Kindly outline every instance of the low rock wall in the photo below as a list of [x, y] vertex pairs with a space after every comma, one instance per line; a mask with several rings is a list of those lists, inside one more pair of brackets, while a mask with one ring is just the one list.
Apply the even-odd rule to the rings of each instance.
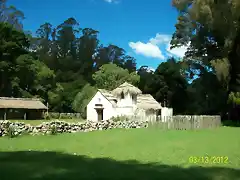
[[117, 121], [107, 120], [109, 121], [94, 122], [74, 123], [70, 123], [62, 121], [53, 121], [45, 122], [39, 125], [35, 126], [34, 126], [20, 122], [0, 121], [0, 137], [9, 135], [10, 131], [13, 133], [13, 136], [16, 136], [24, 134], [39, 135], [58, 133], [68, 133], [83, 132], [87, 132], [97, 130], [104, 130], [116, 128], [127, 128], [125, 129], [134, 128], [142, 128], [147, 127], [147, 122], [133, 121]]

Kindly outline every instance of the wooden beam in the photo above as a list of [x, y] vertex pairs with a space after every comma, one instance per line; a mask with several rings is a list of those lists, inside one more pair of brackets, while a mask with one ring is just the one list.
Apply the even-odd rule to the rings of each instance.
[[7, 120], [7, 112], [5, 108], [4, 111], [4, 120]]
[[24, 120], [26, 120], [26, 110], [24, 113]]

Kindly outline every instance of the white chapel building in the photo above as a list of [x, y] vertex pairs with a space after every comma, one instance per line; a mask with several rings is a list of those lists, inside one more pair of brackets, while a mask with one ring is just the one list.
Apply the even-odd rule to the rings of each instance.
[[119, 116], [140, 117], [145, 120], [156, 120], [158, 114], [162, 107], [150, 94], [142, 94], [141, 90], [134, 86], [126, 82], [121, 85], [112, 91], [108, 91], [103, 89], [98, 89], [97, 93], [93, 97], [90, 101], [87, 106], [87, 120], [96, 122], [103, 120], [109, 120], [110, 118]]

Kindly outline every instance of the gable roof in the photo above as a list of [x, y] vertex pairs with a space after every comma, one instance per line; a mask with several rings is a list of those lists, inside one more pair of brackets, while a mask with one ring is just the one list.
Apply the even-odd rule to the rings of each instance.
[[[149, 94], [141, 94], [137, 95], [137, 106], [138, 108], [147, 110], [148, 109], [152, 109], [157, 110], [162, 108], [161, 104], [160, 104]], [[114, 105], [115, 108], [117, 105], [117, 100], [116, 96], [114, 96], [113, 92], [103, 89], [98, 89], [98, 90], [108, 101]]]
[[0, 109], [32, 109], [39, 109], [43, 110], [48, 108], [38, 99], [24, 98], [18, 98], [4, 97], [0, 97]]
[[99, 92], [103, 94], [106, 98], [110, 100], [111, 99], [118, 99], [111, 93], [112, 92], [104, 89], [98, 89]]
[[98, 89], [98, 91], [112, 104], [115, 108], [117, 104], [116, 105], [117, 102], [117, 98], [111, 93], [112, 92], [104, 89]]
[[147, 110], [148, 109], [152, 109], [157, 110], [162, 108], [161, 104], [156, 101], [150, 94], [141, 94], [137, 96], [137, 106], [138, 108]]

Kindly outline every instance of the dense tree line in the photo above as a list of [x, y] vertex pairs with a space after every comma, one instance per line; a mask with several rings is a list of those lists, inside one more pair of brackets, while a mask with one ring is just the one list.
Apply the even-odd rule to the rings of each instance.
[[125, 81], [129, 82], [137, 86], [145, 93], [151, 93], [163, 106], [173, 107], [175, 114], [217, 114], [226, 115], [228, 111], [232, 117], [237, 119], [240, 100], [239, 69], [240, 47], [239, 20], [240, 15], [238, 10], [240, 6], [239, 1], [218, 0], [173, 0], [173, 6], [178, 10], [179, 14], [175, 32], [172, 39], [172, 48], [183, 45], [188, 45], [188, 49], [184, 58], [180, 61], [170, 58], [158, 66], [156, 70], [152, 71], [145, 65], [136, 70], [136, 60], [132, 57], [127, 55], [124, 49], [113, 44], [105, 46], [98, 39], [99, 32], [91, 28], [80, 27], [78, 21], [71, 17], [55, 27], [50, 22], [46, 22], [37, 29], [35, 37], [29, 32], [25, 32], [22, 23], [25, 15], [13, 6], [7, 7], [6, 0], [0, 0], [0, 96], [17, 97], [37, 97], [48, 103], [51, 110], [61, 112], [80, 112], [85, 116], [85, 109], [89, 99], [95, 93], [97, 88], [112, 90]]
[[[240, 0], [173, 0], [172, 4], [179, 11], [178, 21], [176, 25], [176, 30], [171, 41], [172, 47], [184, 45], [190, 45], [183, 61], [188, 62], [190, 69], [198, 69], [198, 73], [200, 70], [200, 81], [205, 85], [204, 76], [211, 75], [208, 85], [211, 86], [219, 87], [218, 91], [211, 95], [206, 96], [209, 100], [210, 96], [214, 101], [224, 101], [218, 104], [221, 112], [228, 111], [229, 113], [229, 118], [236, 120], [240, 118], [239, 107], [240, 75], [240, 27]], [[209, 108], [213, 107], [212, 102], [208, 106]]]

